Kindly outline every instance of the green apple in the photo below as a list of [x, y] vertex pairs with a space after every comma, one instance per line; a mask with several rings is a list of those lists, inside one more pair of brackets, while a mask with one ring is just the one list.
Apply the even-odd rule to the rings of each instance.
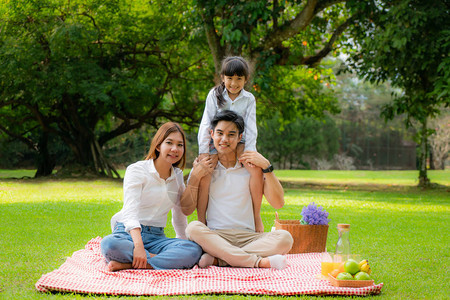
[[352, 280], [354, 279], [352, 275], [350, 273], [346, 272], [342, 272], [338, 274], [336, 278], [338, 280]]
[[358, 262], [352, 259], [350, 259], [346, 261], [344, 265], [344, 270], [349, 273], [353, 275], [359, 272], [360, 270]]
[[357, 280], [370, 280], [372, 279], [368, 273], [362, 271], [360, 272], [359, 272], [353, 277]]

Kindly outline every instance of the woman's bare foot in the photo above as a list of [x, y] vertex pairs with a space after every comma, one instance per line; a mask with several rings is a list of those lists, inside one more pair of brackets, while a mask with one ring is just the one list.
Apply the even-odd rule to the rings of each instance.
[[[115, 261], [111, 261], [108, 263], [108, 267], [109, 271], [113, 272], [126, 269], [133, 269], [132, 264], [130, 263], [122, 263]], [[153, 269], [153, 267], [149, 264], [147, 263], [146, 269]]]

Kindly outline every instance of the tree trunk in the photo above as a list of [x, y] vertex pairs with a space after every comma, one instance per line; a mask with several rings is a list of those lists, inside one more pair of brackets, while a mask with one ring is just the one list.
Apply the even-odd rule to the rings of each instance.
[[112, 178], [115, 176], [120, 179], [120, 176], [104, 154], [102, 148], [99, 144], [96, 136], [90, 129], [81, 126], [77, 127], [78, 131], [78, 135], [76, 139], [66, 139], [65, 141], [72, 151], [73, 155], [73, 160], [62, 167], [62, 169], [57, 173], [62, 176], [74, 177], [85, 176], [106, 176]]
[[421, 135], [420, 154], [420, 160], [419, 181], [419, 187], [425, 187], [429, 186], [430, 182], [430, 181], [427, 176], [427, 158], [428, 150], [427, 135], [428, 137], [427, 130], [427, 120], [426, 117], [422, 123]]
[[51, 175], [55, 166], [55, 164], [54, 160], [52, 160], [50, 155], [48, 151], [48, 134], [47, 132], [43, 132], [40, 138], [37, 148], [38, 153], [37, 160], [37, 170], [34, 176], [34, 178], [42, 177]]

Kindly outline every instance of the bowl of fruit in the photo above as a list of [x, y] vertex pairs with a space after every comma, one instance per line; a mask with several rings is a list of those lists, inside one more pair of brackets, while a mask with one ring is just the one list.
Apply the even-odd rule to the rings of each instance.
[[339, 265], [339, 267], [328, 274], [328, 278], [331, 284], [332, 285], [338, 287], [363, 287], [370, 286], [374, 285], [374, 281], [371, 276], [371, 270], [368, 259], [363, 260], [358, 263], [355, 259], [349, 259]]

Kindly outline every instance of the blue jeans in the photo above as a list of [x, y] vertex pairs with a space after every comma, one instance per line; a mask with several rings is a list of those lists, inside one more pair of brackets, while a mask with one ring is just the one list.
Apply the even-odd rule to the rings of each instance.
[[[191, 241], [175, 238], [166, 238], [163, 227], [153, 227], [141, 225], [141, 234], [144, 246], [146, 250], [147, 258], [147, 262], [155, 269], [180, 269], [193, 267], [198, 261], [202, 253], [202, 248], [196, 243]], [[112, 261], [116, 261], [122, 263], [132, 263], [134, 246], [131, 235], [125, 231], [124, 223], [116, 223], [113, 233], [103, 238], [101, 244], [101, 254], [105, 257], [107, 262]], [[157, 255], [150, 257], [150, 253]]]

